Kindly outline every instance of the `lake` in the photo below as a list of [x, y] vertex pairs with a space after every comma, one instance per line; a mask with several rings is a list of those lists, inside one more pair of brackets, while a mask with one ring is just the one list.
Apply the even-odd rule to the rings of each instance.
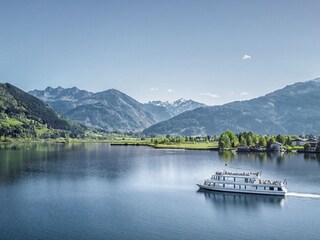
[[[265, 239], [320, 239], [319, 221], [320, 213], [320, 156], [313, 154], [235, 154], [228, 152], [221, 154], [215, 151], [162, 150], [146, 147], [124, 146], [111, 146], [106, 143], [82, 143], [78, 144], [30, 144], [14, 146], [0, 145], [0, 240], [73, 239], [81, 240], [110, 239]], [[262, 177], [288, 181], [289, 196], [284, 198], [266, 196], [230, 194], [198, 191], [195, 180], [210, 177], [214, 171], [225, 169], [232, 171], [262, 171]]]

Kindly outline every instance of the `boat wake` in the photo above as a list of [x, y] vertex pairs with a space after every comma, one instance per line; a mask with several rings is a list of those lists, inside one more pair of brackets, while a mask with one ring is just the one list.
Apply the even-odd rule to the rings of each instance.
[[287, 196], [296, 197], [303, 198], [307, 198], [320, 199], [320, 194], [306, 193], [289, 192], [288, 192], [286, 195]]

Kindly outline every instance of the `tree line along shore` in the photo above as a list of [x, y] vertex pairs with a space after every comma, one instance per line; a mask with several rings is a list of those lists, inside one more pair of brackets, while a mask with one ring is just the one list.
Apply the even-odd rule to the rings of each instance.
[[[75, 142], [107, 142], [113, 145], [125, 145], [148, 146], [156, 148], [173, 149], [207, 150], [236, 151], [258, 152], [267, 151], [287, 151], [310, 152], [320, 152], [320, 138], [312, 135], [302, 135], [298, 136], [286, 135], [262, 135], [251, 132], [242, 132], [237, 134], [229, 130], [219, 135], [195, 136], [172, 136], [168, 135], [164, 137], [152, 137], [147, 135], [143, 135], [139, 133], [123, 133], [117, 132], [111, 133], [107, 133], [100, 131], [86, 131], [81, 134], [68, 134], [64, 131], [51, 131], [47, 129], [40, 134], [36, 135], [19, 135], [13, 136], [4, 132], [0, 132], [0, 143], [11, 143], [40, 142], [66, 143]], [[280, 148], [274, 149], [274, 146], [279, 146]]]
[[150, 146], [156, 148], [189, 149], [208, 150], [235, 151], [244, 152], [242, 151], [251, 152], [266, 152], [279, 151], [283, 152], [285, 151], [292, 152], [290, 151], [307, 152], [320, 152], [320, 139], [312, 135], [299, 136], [283, 135], [280, 134], [276, 135], [261, 135], [250, 132], [244, 132], [237, 134], [231, 131], [227, 131], [218, 136], [173, 136], [167, 135], [166, 137], [144, 138], [116, 138], [111, 141], [111, 145], [141, 145]]

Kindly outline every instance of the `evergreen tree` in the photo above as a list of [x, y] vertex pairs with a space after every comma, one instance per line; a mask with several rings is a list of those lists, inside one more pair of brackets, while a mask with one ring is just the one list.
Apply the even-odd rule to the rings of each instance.
[[255, 134], [253, 134], [252, 139], [253, 145], [254, 145], [258, 144], [260, 139], [259, 135]]
[[285, 143], [285, 137], [279, 134], [276, 136], [276, 141], [283, 144]]
[[306, 143], [304, 146], [304, 150], [307, 150], [312, 146], [308, 143]]
[[239, 140], [235, 133], [229, 130], [224, 133], [224, 135], [225, 133], [228, 137], [230, 141], [231, 147], [233, 147], [233, 148], [238, 146], [239, 142]]
[[260, 147], [266, 147], [267, 146], [267, 142], [265, 137], [261, 136], [259, 140], [259, 143]]
[[267, 148], [270, 149], [271, 148], [271, 144], [276, 142], [276, 138], [273, 136], [271, 137], [270, 137], [267, 143]]
[[221, 135], [219, 141], [219, 148], [224, 149], [229, 148], [231, 147], [231, 143], [228, 135], [224, 133], [224, 134]]
[[285, 141], [285, 145], [290, 146], [292, 145], [292, 142], [290, 136], [287, 136]]
[[240, 139], [240, 144], [243, 145], [247, 145], [247, 141], [246, 141], [245, 137], [241, 136]]

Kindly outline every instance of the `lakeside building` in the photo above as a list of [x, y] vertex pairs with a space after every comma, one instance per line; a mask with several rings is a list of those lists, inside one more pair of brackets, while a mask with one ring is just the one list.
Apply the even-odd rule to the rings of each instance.
[[305, 151], [308, 152], [316, 152], [317, 150], [318, 140], [315, 138], [310, 138], [312, 139], [308, 139], [305, 144], [309, 146], [305, 147]]
[[250, 150], [250, 148], [248, 146], [244, 145], [240, 145], [237, 147], [237, 151], [240, 152], [249, 152]]
[[284, 150], [284, 148], [282, 144], [278, 142], [273, 142], [275, 143], [271, 143], [270, 148], [271, 151], [274, 151], [279, 152]]
[[299, 138], [297, 139], [295, 139], [291, 141], [293, 147], [294, 146], [304, 146], [304, 145], [306, 142], [306, 140]]

